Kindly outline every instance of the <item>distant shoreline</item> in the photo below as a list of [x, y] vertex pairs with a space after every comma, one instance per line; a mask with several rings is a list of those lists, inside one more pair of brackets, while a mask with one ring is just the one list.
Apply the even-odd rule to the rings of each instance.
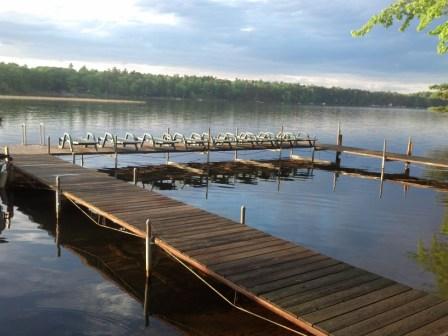
[[118, 99], [110, 99], [92, 98], [70, 97], [33, 96], [9, 95], [0, 95], [0, 100], [26, 100], [33, 101], [31, 100], [38, 101], [60, 101], [75, 102], [98, 103], [124, 104], [146, 104], [145, 101], [134, 100]]

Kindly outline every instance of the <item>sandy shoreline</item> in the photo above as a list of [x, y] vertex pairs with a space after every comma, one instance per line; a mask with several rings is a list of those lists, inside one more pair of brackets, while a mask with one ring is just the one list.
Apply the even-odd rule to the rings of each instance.
[[111, 99], [89, 98], [67, 97], [57, 97], [35, 96], [31, 96], [9, 95], [0, 95], [0, 100], [23, 100], [46, 101], [56, 101], [79, 102], [95, 103], [128, 104], [145, 104], [145, 101], [132, 100], [116, 99]]

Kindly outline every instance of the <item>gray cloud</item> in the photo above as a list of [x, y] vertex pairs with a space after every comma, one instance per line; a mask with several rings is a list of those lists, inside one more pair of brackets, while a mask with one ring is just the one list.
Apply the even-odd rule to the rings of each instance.
[[48, 59], [65, 61], [98, 62], [113, 64], [145, 64], [153, 66], [162, 66], [210, 73], [272, 78], [290, 76], [313, 76], [317, 78], [341, 75], [384, 81], [405, 82], [410, 85], [414, 82], [416, 86], [443, 80], [447, 74], [447, 58], [435, 54], [436, 39], [411, 31], [399, 34], [394, 28], [389, 31], [378, 28], [370, 35], [361, 39], [352, 39], [349, 31], [358, 27], [371, 15], [386, 5], [390, 1], [385, 0], [370, 2], [356, 0], [346, 1], [305, 0], [249, 1], [200, 0], [182, 1], [141, 0], [135, 4], [141, 11], [152, 11], [177, 18], [176, 24], [153, 24], [135, 21], [114, 25], [83, 22], [76, 27], [63, 25], [50, 19], [27, 22], [9, 20], [0, 15], [0, 57]]

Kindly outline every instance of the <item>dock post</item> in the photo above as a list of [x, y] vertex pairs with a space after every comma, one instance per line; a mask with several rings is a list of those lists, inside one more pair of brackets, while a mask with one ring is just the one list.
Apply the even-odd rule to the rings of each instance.
[[240, 224], [244, 224], [243, 225], [246, 223], [246, 207], [243, 205], [242, 204], [240, 211]]
[[81, 167], [84, 167], [84, 156], [85, 155], [81, 154]]
[[45, 128], [43, 123], [40, 123], [39, 126], [40, 143], [41, 146], [45, 145]]
[[72, 164], [75, 165], [76, 163], [76, 156], [75, 152], [72, 152]]
[[[412, 156], [413, 148], [413, 144], [412, 139], [413, 138], [409, 137], [407, 147], [406, 155], [408, 156]], [[405, 165], [405, 169], [404, 173], [405, 175], [409, 175], [410, 169], [410, 162], [406, 162]]]
[[48, 136], [47, 147], [48, 153], [50, 156], [51, 151], [50, 138], [50, 136]]
[[237, 127], [236, 130], [235, 135], [236, 141], [234, 155], [234, 161], [238, 160], [238, 131], [239, 131]]
[[145, 262], [146, 274], [146, 275], [147, 280], [150, 276], [152, 272], [153, 265], [152, 264], [152, 245], [154, 241], [154, 236], [153, 238], [152, 232], [151, 223], [149, 219], [147, 219], [146, 222], [146, 231], [145, 252], [145, 256], [146, 264]]
[[[118, 147], [117, 142], [118, 138], [115, 134], [114, 139], [114, 153], [115, 151], [114, 158], [114, 163], [115, 171], [118, 167]], [[115, 173], [116, 175], [116, 170]]]
[[210, 160], [210, 150], [211, 134], [211, 130], [209, 126], [208, 130], [208, 134], [207, 151], [207, 165], [209, 164]]
[[384, 179], [385, 164], [386, 160], [386, 145], [387, 147], [386, 139], [384, 139], [383, 150], [382, 160], [381, 167], [381, 181], [385, 180]]
[[281, 134], [280, 132], [281, 137], [280, 137], [279, 154], [279, 162], [282, 158], [282, 153], [283, 143], [284, 127], [282, 124], [281, 130]]
[[135, 166], [133, 169], [133, 184], [136, 185], [137, 185], [137, 169]]
[[56, 188], [55, 197], [56, 213], [56, 217], [57, 221], [59, 220], [61, 207], [61, 191], [60, 180], [60, 176], [56, 176], [55, 180]]
[[[342, 146], [343, 140], [343, 135], [341, 130], [341, 126], [340, 122], [338, 122], [338, 126], [337, 135], [336, 144], [338, 147]], [[341, 160], [340, 157], [341, 153], [338, 148], [336, 152], [336, 164], [339, 165]]]
[[208, 200], [209, 188], [209, 167], [207, 170], [206, 182], [206, 186], [205, 199]]
[[23, 145], [27, 145], [27, 128], [25, 123], [23, 123], [22, 126], [22, 143]]
[[315, 157], [315, 148], [313, 145], [312, 149], [311, 158], [311, 162], [314, 163]]
[[6, 167], [6, 177], [5, 186], [7, 186], [9, 182], [11, 182], [13, 179], [13, 167], [10, 163], [9, 154], [10, 156], [9, 148], [10, 147], [6, 146], [4, 148], [5, 161]]

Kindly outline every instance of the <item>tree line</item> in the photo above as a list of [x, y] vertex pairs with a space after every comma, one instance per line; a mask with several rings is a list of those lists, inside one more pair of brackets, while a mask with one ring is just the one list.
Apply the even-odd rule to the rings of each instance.
[[350, 89], [344, 89], [336, 87], [329, 88], [317, 86], [278, 82], [270, 82], [258, 80], [228, 80], [207, 76], [175, 76], [147, 74], [132, 71], [113, 69], [102, 71], [90, 69], [83, 67], [76, 71], [71, 65], [67, 68], [53, 67], [41, 67], [31, 68], [10, 63], [0, 63], [0, 94], [75, 96], [79, 97], [146, 99], [155, 98], [209, 99], [218, 99], [234, 101], [270, 102], [294, 104], [317, 104], [353, 106], [389, 106], [426, 107], [437, 104], [437, 100], [432, 99], [429, 93], [408, 94], [402, 94], [390, 92], [372, 92], [364, 90]]

